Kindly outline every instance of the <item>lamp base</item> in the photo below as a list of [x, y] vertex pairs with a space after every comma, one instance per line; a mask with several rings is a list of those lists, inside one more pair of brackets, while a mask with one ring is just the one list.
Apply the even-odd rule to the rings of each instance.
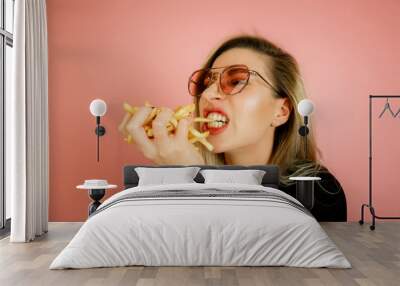
[[304, 125], [305, 126], [301, 126], [298, 131], [301, 136], [305, 136], [309, 134], [309, 129], [308, 127]]
[[304, 181], [297, 181], [296, 184], [296, 198], [309, 210], [313, 209], [314, 203], [314, 181], [312, 180], [306, 180]]
[[103, 126], [99, 125], [98, 125], [95, 130], [95, 134], [99, 136], [103, 136], [106, 132], [106, 130]]
[[93, 212], [97, 211], [96, 210], [101, 204], [100, 200], [102, 199], [105, 194], [105, 189], [91, 189], [89, 190], [89, 194], [90, 198], [94, 201], [89, 205], [88, 211], [89, 217]]

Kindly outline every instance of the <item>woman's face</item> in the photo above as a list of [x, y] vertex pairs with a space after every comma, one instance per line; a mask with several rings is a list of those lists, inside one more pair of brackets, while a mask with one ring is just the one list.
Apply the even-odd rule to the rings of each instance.
[[[274, 124], [275, 116], [280, 112], [284, 99], [278, 98], [274, 98], [272, 88], [258, 76], [251, 74], [247, 86], [239, 93], [232, 95], [224, 95], [219, 86], [219, 76], [202, 94], [199, 100], [199, 106], [200, 116], [226, 121], [226, 123], [213, 124], [205, 123], [200, 126], [202, 131], [210, 131], [210, 135], [207, 139], [214, 147], [214, 153], [229, 152], [243, 147], [250, 146], [261, 141], [265, 142], [266, 137], [273, 137], [275, 127], [271, 127], [271, 123]], [[225, 67], [238, 64], [244, 64], [251, 70], [255, 70], [272, 83], [272, 76], [271, 72], [272, 62], [266, 67], [266, 57], [252, 50], [243, 48], [235, 48], [227, 51], [222, 54], [217, 58], [212, 67]], [[216, 72], [222, 72], [223, 68], [213, 70]]]

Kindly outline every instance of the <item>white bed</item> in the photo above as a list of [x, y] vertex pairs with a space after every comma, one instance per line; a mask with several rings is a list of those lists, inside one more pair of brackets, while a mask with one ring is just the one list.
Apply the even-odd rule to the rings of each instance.
[[[350, 263], [327, 235], [316, 220], [292, 197], [277, 189], [260, 185], [210, 184], [189, 183], [180, 184], [149, 186], [140, 186], [129, 188], [107, 199], [91, 217], [85, 222], [72, 240], [50, 265], [50, 269], [106, 267], [136, 265], [157, 266], [275, 266], [350, 268]], [[164, 196], [165, 192], [175, 194], [171, 196]], [[200, 196], [191, 196], [197, 192]]]

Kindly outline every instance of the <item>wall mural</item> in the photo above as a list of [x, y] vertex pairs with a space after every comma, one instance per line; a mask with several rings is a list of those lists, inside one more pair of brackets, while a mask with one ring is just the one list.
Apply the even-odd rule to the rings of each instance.
[[281, 190], [295, 196], [296, 182], [289, 177], [314, 176], [323, 179], [315, 182], [315, 204], [312, 210], [315, 217], [320, 220], [345, 221], [347, 217], [346, 198], [339, 182], [319, 160], [319, 152], [312, 131], [303, 128], [309, 117], [304, 118], [297, 110], [298, 103], [306, 98], [302, 80], [297, 61], [291, 54], [265, 38], [249, 35], [241, 35], [230, 38], [214, 50], [201, 68], [196, 69], [188, 78], [188, 93], [192, 98], [192, 103], [184, 103], [173, 110], [167, 107], [153, 106], [149, 101], [140, 106], [132, 106], [128, 101], [122, 104], [125, 114], [118, 128], [126, 143], [131, 144], [145, 156], [157, 165], [258, 165], [273, 164], [279, 166], [281, 174]]

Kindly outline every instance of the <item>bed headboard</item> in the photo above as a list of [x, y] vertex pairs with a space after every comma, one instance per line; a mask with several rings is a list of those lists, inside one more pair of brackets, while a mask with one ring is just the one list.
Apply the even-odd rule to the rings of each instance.
[[[278, 188], [279, 184], [279, 170], [278, 166], [274, 165], [255, 165], [251, 166], [229, 165], [194, 165], [203, 169], [213, 169], [236, 170], [255, 169], [267, 171], [262, 180], [262, 185], [268, 187]], [[158, 168], [185, 167], [181, 165], [128, 165], [124, 167], [124, 187], [125, 189], [137, 186], [139, 179], [137, 174], [134, 169], [137, 167], [154, 167]], [[195, 181], [199, 183], [203, 183], [204, 179], [200, 173], [195, 177]]]

